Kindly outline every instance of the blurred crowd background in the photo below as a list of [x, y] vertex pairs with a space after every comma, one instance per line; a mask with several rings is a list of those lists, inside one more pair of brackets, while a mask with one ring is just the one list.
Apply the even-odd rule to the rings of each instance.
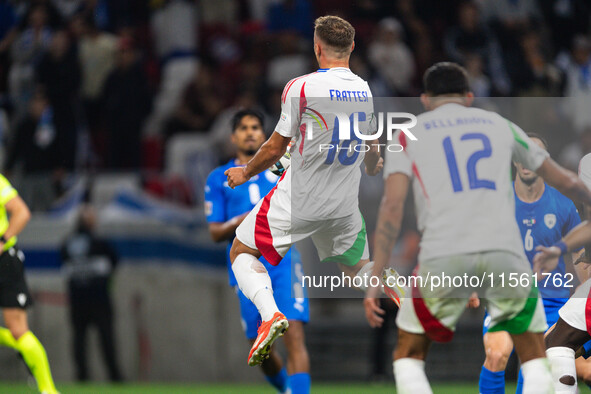
[[0, 136], [3, 171], [17, 186], [34, 210], [46, 210], [73, 185], [76, 174], [126, 171], [141, 174], [143, 187], [157, 195], [185, 205], [199, 204], [202, 184], [196, 184], [179, 155], [189, 146], [206, 145], [212, 156], [207, 159], [217, 165], [233, 154], [227, 142], [230, 115], [239, 107], [257, 107], [267, 115], [266, 129], [271, 132], [278, 115], [281, 92], [287, 80], [317, 69], [312, 48], [314, 18], [326, 14], [341, 15], [356, 27], [356, 45], [350, 68], [370, 83], [374, 96], [413, 97], [421, 93], [421, 75], [435, 61], [453, 60], [467, 67], [475, 96], [576, 97], [576, 110], [584, 115], [561, 133], [551, 151], [561, 162], [574, 169], [583, 153], [591, 150], [591, 4], [584, 0], [357, 0], [225, 0], [207, 1], [167, 0], [0, 0]]

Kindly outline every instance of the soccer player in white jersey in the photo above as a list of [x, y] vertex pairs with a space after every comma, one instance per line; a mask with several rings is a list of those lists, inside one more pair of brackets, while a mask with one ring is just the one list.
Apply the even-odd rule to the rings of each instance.
[[[556, 393], [577, 393], [576, 357], [590, 352], [584, 346], [591, 338], [591, 279], [587, 279], [559, 311], [560, 318], [546, 337], [547, 356], [550, 362]], [[534, 258], [534, 270], [538, 272], [550, 272], [557, 266], [560, 256], [584, 246], [587, 256], [583, 261], [589, 263], [588, 253], [591, 249], [591, 228], [589, 204], [585, 204], [584, 209], [586, 221], [568, 233], [560, 242], [550, 247], [538, 247], [539, 252]], [[587, 154], [581, 161], [579, 167], [579, 176], [587, 186], [591, 188], [591, 154]]]
[[[531, 280], [527, 284], [511, 288], [500, 286], [501, 274], [532, 278], [532, 272], [524, 252], [514, 214], [514, 201], [510, 171], [512, 159], [537, 173], [568, 197], [590, 202], [591, 194], [574, 174], [559, 166], [516, 125], [496, 113], [470, 107], [474, 96], [469, 89], [466, 71], [454, 63], [438, 63], [426, 71], [424, 78], [425, 93], [420, 98], [427, 111], [419, 116], [417, 126], [412, 129], [417, 141], [409, 141], [403, 133], [398, 133], [398, 142], [405, 148], [403, 153], [387, 153], [384, 171], [386, 182], [376, 233], [373, 274], [378, 274], [387, 262], [399, 232], [405, 198], [412, 181], [419, 225], [422, 235], [417, 280], [411, 289], [412, 298], [403, 302], [397, 318], [399, 338], [394, 354], [394, 372], [399, 394], [432, 393], [424, 369], [424, 361], [431, 341], [447, 342], [452, 339], [455, 326], [473, 289], [469, 286], [440, 285], [427, 279], [435, 277], [483, 277], [480, 293], [491, 316], [490, 332], [502, 330], [510, 333], [521, 361], [524, 378], [524, 393], [552, 393], [552, 380], [544, 351], [543, 335], [546, 325], [542, 303]], [[364, 305], [372, 323], [378, 326], [380, 317], [373, 312], [377, 306], [369, 291]]]
[[313, 240], [321, 260], [337, 262], [345, 274], [365, 276], [371, 269], [364, 221], [358, 207], [359, 184], [361, 175], [359, 166], [364, 160], [366, 172], [371, 176], [381, 171], [382, 163], [377, 146], [369, 144], [370, 151], [364, 154], [361, 149], [349, 149], [361, 144], [361, 139], [353, 132], [348, 139], [341, 140], [339, 130], [357, 123], [360, 133], [369, 134], [373, 117], [373, 105], [368, 84], [349, 70], [349, 59], [354, 46], [354, 29], [347, 21], [335, 16], [323, 16], [315, 21], [314, 50], [320, 69], [316, 72], [292, 80], [286, 85], [282, 97], [282, 113], [274, 132], [246, 166], [231, 168], [226, 171], [229, 187], [238, 186], [275, 163], [284, 153], [292, 138], [297, 138], [291, 156], [291, 164], [276, 186], [251, 212], [237, 229], [230, 255], [233, 270], [240, 289], [257, 307], [263, 321], [248, 358], [249, 365], [257, 365], [265, 359], [274, 340], [284, 333], [289, 324], [276, 305], [269, 275], [258, 259], [261, 255], [274, 266], [279, 263], [292, 244], [309, 237]]

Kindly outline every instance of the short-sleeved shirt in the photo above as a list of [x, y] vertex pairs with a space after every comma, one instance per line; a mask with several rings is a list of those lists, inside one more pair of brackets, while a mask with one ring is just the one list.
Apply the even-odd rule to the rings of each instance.
[[[2, 175], [0, 175], [0, 235], [3, 235], [6, 231], [9, 225], [8, 217], [5, 206], [8, 202], [18, 195], [18, 192], [12, 186], [8, 180]], [[7, 250], [14, 246], [17, 241], [17, 237], [13, 236], [8, 240], [4, 246], [3, 250]]]
[[412, 141], [399, 131], [394, 135], [397, 142], [405, 148], [401, 153], [386, 152], [384, 176], [399, 172], [408, 175], [412, 181], [419, 228], [422, 232], [420, 259], [425, 259], [494, 250], [505, 250], [523, 256], [524, 251], [515, 217], [515, 205], [511, 171], [511, 161], [521, 162], [529, 170], [536, 170], [548, 156], [547, 152], [532, 142], [519, 127], [496, 113], [449, 102], [418, 116], [417, 125], [411, 129], [417, 140]]
[[[207, 180], [205, 191], [205, 205], [207, 220], [209, 222], [225, 222], [235, 217], [251, 211], [261, 198], [265, 196], [277, 183], [278, 177], [267, 170], [260, 174], [253, 177], [244, 184], [238, 186], [233, 189], [228, 186], [226, 175], [223, 174], [229, 168], [238, 166], [235, 160], [231, 160], [226, 164], [217, 168], [211, 172]], [[230, 285], [234, 287], [237, 283], [230, 265], [229, 253], [231, 248], [232, 240], [230, 240], [227, 249], [227, 260]], [[263, 259], [261, 259], [266, 268], [275, 270], [290, 269], [290, 264], [279, 265], [273, 268], [270, 264]]]
[[[292, 206], [292, 214], [302, 219], [315, 221], [324, 219], [345, 217], [355, 213], [358, 209], [358, 196], [361, 173], [360, 164], [364, 157], [363, 149], [354, 147], [362, 142], [352, 130], [353, 120], [357, 119], [358, 129], [361, 134], [372, 134], [374, 115], [372, 95], [368, 83], [345, 67], [338, 67], [327, 69], [321, 69], [314, 73], [296, 78], [287, 83], [281, 99], [281, 116], [274, 131], [285, 137], [296, 138], [291, 154], [291, 165], [284, 180], [279, 185], [276, 194], [282, 201]], [[341, 140], [339, 130], [345, 126], [350, 138]]]
[[[515, 195], [516, 206], [515, 215], [520, 231], [524, 249], [528, 259], [532, 264], [537, 245], [550, 246], [556, 243], [572, 229], [582, 222], [574, 203], [551, 186], [545, 184], [545, 189], [540, 199], [531, 203], [523, 202]], [[570, 287], [556, 287], [555, 283], [567, 283], [564, 258], [560, 257], [558, 265], [547, 281], [545, 277], [538, 283], [541, 296], [545, 298], [560, 298], [567, 299], [570, 295]], [[560, 278], [560, 282], [553, 280], [555, 277]]]

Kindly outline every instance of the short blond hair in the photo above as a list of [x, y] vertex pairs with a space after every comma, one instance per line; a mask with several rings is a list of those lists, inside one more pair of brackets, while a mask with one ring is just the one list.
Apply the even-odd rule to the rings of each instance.
[[320, 17], [315, 20], [315, 36], [319, 39], [333, 50], [338, 56], [344, 56], [349, 54], [354, 41], [355, 34], [355, 30], [349, 22], [337, 16], [328, 15]]

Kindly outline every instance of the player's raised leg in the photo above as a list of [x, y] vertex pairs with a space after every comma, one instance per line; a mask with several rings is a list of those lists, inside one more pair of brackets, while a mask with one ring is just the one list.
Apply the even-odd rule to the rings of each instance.
[[275, 340], [284, 334], [290, 324], [277, 307], [273, 294], [271, 279], [265, 267], [258, 259], [261, 254], [255, 249], [249, 248], [235, 237], [230, 254], [233, 271], [240, 289], [248, 299], [254, 303], [258, 310], [263, 321], [258, 331], [258, 335], [249, 354], [248, 364], [252, 366], [260, 364], [269, 355], [270, 349]]
[[[289, 386], [287, 369], [282, 361], [281, 357], [275, 352], [271, 350], [267, 359], [262, 362], [261, 368], [266, 380], [280, 393], [284, 393], [288, 392]], [[261, 321], [258, 311], [251, 301], [246, 298], [243, 293], [236, 289], [240, 307], [241, 323], [251, 347], [254, 343], [258, 335], [257, 331]]]

